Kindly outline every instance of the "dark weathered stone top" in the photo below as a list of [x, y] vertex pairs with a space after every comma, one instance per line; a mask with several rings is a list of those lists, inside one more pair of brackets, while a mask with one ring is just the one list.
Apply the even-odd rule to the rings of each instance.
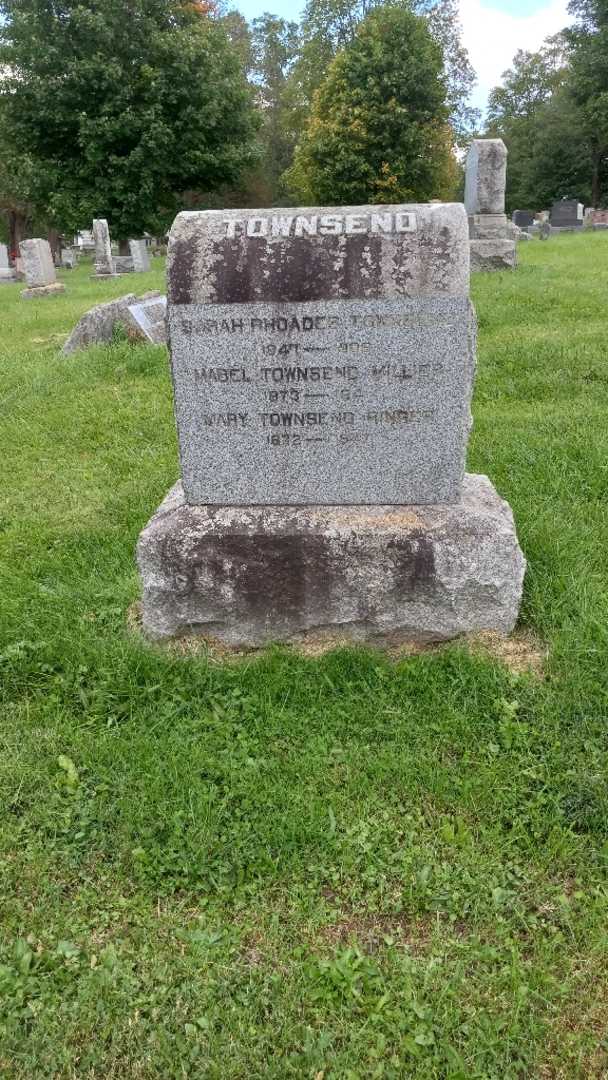
[[211, 303], [250, 303], [256, 301], [303, 302], [337, 299], [368, 299], [434, 296], [469, 296], [469, 263], [466, 216], [460, 204], [413, 205], [190, 212], [178, 214], [171, 231], [168, 256], [168, 304]]

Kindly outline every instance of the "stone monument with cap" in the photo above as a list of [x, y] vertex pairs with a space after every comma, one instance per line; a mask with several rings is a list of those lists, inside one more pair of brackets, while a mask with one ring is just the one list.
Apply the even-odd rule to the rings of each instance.
[[486, 271], [512, 269], [516, 266], [516, 246], [505, 211], [506, 174], [507, 170], [507, 149], [502, 139], [473, 139], [467, 157], [465, 181], [465, 205], [469, 219], [469, 229], [471, 241], [471, 270], [476, 271]]
[[467, 217], [463, 205], [433, 204], [181, 213], [170, 235], [168, 269], [168, 324], [182, 476], [139, 536], [138, 560], [143, 586], [143, 627], [155, 639], [195, 633], [237, 647], [324, 637], [383, 643], [443, 640], [474, 630], [511, 631], [518, 615], [525, 563], [518, 544], [512, 514], [487, 478], [464, 473], [475, 362], [475, 318], [469, 297], [469, 242]]
[[22, 298], [31, 299], [62, 294], [65, 290], [65, 286], [56, 280], [56, 272], [51, 249], [48, 240], [41, 238], [34, 238], [21, 241], [19, 246], [23, 270], [27, 287], [21, 293]]

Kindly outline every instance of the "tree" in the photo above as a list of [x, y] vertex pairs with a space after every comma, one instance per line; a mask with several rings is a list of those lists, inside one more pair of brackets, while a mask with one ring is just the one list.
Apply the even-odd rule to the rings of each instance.
[[163, 0], [0, 0], [0, 95], [12, 144], [17, 153], [31, 158], [36, 178], [32, 198], [51, 223], [73, 232], [95, 216], [106, 216], [119, 239], [165, 228], [179, 204], [180, 193], [187, 189], [203, 189], [234, 181], [253, 158], [255, 124], [251, 96], [235, 52], [220, 21], [207, 15], [204, 4]]
[[599, 206], [606, 195], [606, 174], [608, 170], [608, 0], [571, 0], [569, 10], [579, 21], [566, 32], [572, 49], [571, 68], [571, 94], [580, 111], [589, 146], [591, 177], [591, 199], [594, 206]]
[[252, 22], [252, 78], [257, 90], [257, 99], [262, 118], [261, 134], [262, 154], [261, 170], [268, 186], [268, 202], [275, 205], [280, 197], [280, 178], [291, 162], [294, 148], [294, 139], [286, 117], [285, 91], [289, 75], [298, 54], [299, 42], [299, 32], [296, 24], [266, 13]]
[[[335, 55], [352, 41], [362, 20], [378, 6], [388, 6], [385, 0], [307, 0], [302, 19], [302, 42], [300, 56], [292, 72], [286, 92], [286, 101], [292, 111], [291, 125], [294, 132], [301, 133], [311, 108], [315, 90], [320, 86]], [[468, 105], [468, 99], [475, 82], [475, 75], [462, 43], [457, 0], [389, 0], [390, 6], [422, 15], [426, 18], [432, 36], [442, 49], [448, 106], [452, 128], [459, 142], [463, 142], [478, 120], [479, 113]]]
[[[546, 128], [550, 128], [555, 136], [560, 113], [565, 110], [565, 102], [561, 98], [559, 110], [552, 105], [554, 96], [565, 83], [568, 75], [566, 43], [562, 35], [557, 35], [545, 42], [539, 51], [534, 53], [520, 50], [515, 55], [512, 68], [503, 73], [503, 84], [490, 92], [487, 125], [487, 135], [503, 137], [509, 152], [509, 165], [507, 177], [507, 209], [546, 205], [538, 188], [560, 187], [561, 181], [548, 170], [547, 153], [549, 146], [543, 136]], [[541, 183], [539, 158], [543, 157], [544, 176]], [[560, 139], [559, 152], [563, 152], [563, 141]], [[542, 143], [544, 148], [542, 155], [538, 153]], [[566, 109], [569, 118], [572, 110]]]
[[289, 179], [294, 190], [318, 203], [381, 203], [422, 200], [444, 195], [453, 178], [454, 163], [447, 120], [446, 88], [442, 78], [442, 50], [432, 38], [425, 20], [400, 7], [386, 7], [373, 10], [357, 28], [354, 38], [331, 62], [324, 82], [315, 95], [309, 124], [297, 149]]

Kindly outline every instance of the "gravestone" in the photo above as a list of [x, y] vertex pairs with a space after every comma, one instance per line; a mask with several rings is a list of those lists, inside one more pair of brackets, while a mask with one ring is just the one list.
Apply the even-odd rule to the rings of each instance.
[[148, 297], [144, 297], [131, 304], [128, 309], [130, 326], [138, 332], [143, 338], [151, 343], [165, 345], [167, 344], [167, 331], [166, 316], [167, 300], [166, 296], [154, 295]]
[[584, 207], [576, 200], [563, 199], [553, 204], [550, 214], [550, 222], [552, 229], [565, 229], [570, 230], [582, 228], [584, 219]]
[[61, 264], [64, 269], [73, 269], [77, 267], [78, 260], [77, 252], [72, 248], [62, 248], [61, 253]]
[[500, 139], [473, 139], [467, 157], [465, 181], [465, 205], [469, 220], [469, 231], [471, 242], [471, 271], [513, 269], [516, 264], [516, 247], [505, 211], [507, 152], [504, 142]]
[[10, 267], [8, 252], [8, 247], [4, 244], [0, 242], [0, 283], [8, 283], [16, 281], [16, 274], [13, 268]]
[[113, 257], [114, 272], [119, 275], [129, 273], [133, 273], [134, 269], [133, 259], [130, 255], [126, 256], [117, 255]]
[[100, 278], [115, 277], [115, 270], [111, 247], [111, 240], [107, 220], [103, 219], [94, 219], [93, 224], [93, 236], [95, 244], [95, 277]]
[[22, 241], [19, 245], [23, 271], [27, 288], [21, 292], [22, 298], [29, 299], [59, 294], [65, 292], [65, 285], [56, 281], [56, 272], [49, 242], [44, 239], [35, 238]]
[[[91, 345], [111, 343], [118, 327], [122, 327], [130, 338], [142, 340], [153, 340], [132, 316], [132, 309], [146, 308], [148, 304], [166, 304], [166, 298], [157, 293], [149, 293], [139, 297], [134, 294], [128, 294], [111, 301], [97, 305], [82, 315], [63, 346], [63, 355], [70, 355]], [[166, 344], [166, 328], [163, 339], [154, 342]], [[152, 322], [152, 313], [149, 320]]]
[[145, 239], [139, 240], [129, 240], [129, 246], [133, 263], [133, 268], [135, 272], [147, 272], [150, 268], [150, 261]]
[[512, 221], [514, 225], [521, 229], [527, 229], [534, 224], [535, 219], [535, 215], [533, 211], [523, 210], [517, 210], [513, 212]]
[[172, 372], [183, 482], [173, 488], [140, 536], [137, 555], [143, 583], [143, 626], [155, 638], [198, 632], [236, 647], [334, 634], [356, 641], [442, 640], [470, 630], [511, 630], [517, 617], [525, 563], [518, 546], [511, 512], [485, 477], [464, 475], [475, 358], [475, 320], [469, 297], [469, 245], [467, 219], [462, 205], [432, 205], [180, 213], [171, 231], [168, 267], [168, 317]]

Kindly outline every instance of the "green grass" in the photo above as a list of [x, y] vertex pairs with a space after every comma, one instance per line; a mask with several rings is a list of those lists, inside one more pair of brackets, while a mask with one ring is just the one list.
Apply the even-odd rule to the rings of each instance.
[[[529, 565], [520, 627], [549, 647], [545, 678], [513, 673], [498, 661], [460, 645], [397, 662], [368, 650], [341, 650], [314, 660], [278, 648], [241, 663], [224, 664], [149, 648], [128, 630], [127, 612], [139, 594], [133, 552], [138, 533], [178, 474], [166, 352], [118, 343], [63, 359], [59, 342], [87, 306], [133, 288], [133, 278], [102, 284], [89, 280], [87, 266], [65, 275], [66, 297], [25, 303], [17, 286], [0, 287], [3, 481], [0, 492], [2, 722], [0, 764], [0, 1074], [12, 1078], [362, 1078], [582, 1078], [608, 1076], [608, 674], [608, 367], [606, 361], [607, 235], [597, 234], [523, 245], [518, 273], [475, 277], [474, 296], [480, 323], [479, 363], [469, 468], [487, 473], [512, 505]], [[139, 291], [162, 285], [162, 266], [137, 281]]]

